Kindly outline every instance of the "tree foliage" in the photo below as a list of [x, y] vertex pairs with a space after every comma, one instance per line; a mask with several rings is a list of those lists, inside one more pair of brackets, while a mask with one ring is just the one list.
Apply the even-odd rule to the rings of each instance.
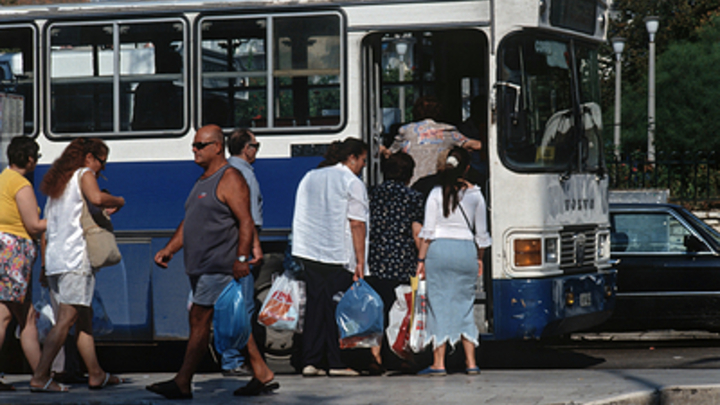
[[[649, 36], [645, 27], [644, 17], [652, 15], [660, 18], [660, 27], [655, 39], [656, 50], [656, 146], [658, 150], [694, 151], [701, 150], [707, 151], [720, 145], [714, 138], [720, 125], [712, 119], [720, 114], [720, 77], [716, 74], [720, 61], [720, 0], [618, 0], [614, 2], [608, 38], [619, 36], [627, 39], [622, 64], [622, 148], [624, 152], [646, 150], [647, 138], [647, 89]], [[603, 104], [605, 115], [606, 141], [611, 142], [613, 129], [613, 110], [615, 77], [612, 48], [607, 44], [602, 50], [606, 56], [604, 65]]]
[[[716, 118], [720, 113], [720, 77], [717, 73], [717, 68], [720, 64], [720, 16], [714, 18], [697, 30], [697, 41], [684, 40], [672, 43], [658, 59], [656, 69], [656, 108], [657, 136], [656, 145], [659, 150], [674, 150], [681, 151], [714, 150], [720, 147], [720, 139], [716, 136], [720, 130], [720, 122]], [[627, 121], [630, 125], [625, 133], [629, 142], [635, 144], [646, 139], [647, 130], [645, 125], [637, 125], [641, 122], [647, 122], [646, 102], [639, 96], [641, 92], [635, 92], [634, 97], [636, 102], [629, 104], [622, 114], [629, 116]], [[637, 86], [642, 89], [647, 87]]]

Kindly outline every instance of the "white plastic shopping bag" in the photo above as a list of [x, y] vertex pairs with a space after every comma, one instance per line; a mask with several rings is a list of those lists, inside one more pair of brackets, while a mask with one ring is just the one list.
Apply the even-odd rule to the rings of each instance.
[[427, 345], [427, 331], [426, 327], [427, 313], [427, 307], [426, 284], [425, 280], [418, 280], [414, 295], [414, 304], [412, 323], [410, 334], [410, 347], [414, 353], [420, 353]]
[[258, 322], [263, 325], [278, 330], [285, 330], [302, 332], [301, 309], [304, 309], [304, 283], [294, 278], [287, 271], [274, 281], [268, 294], [258, 315]]
[[412, 355], [409, 344], [411, 319], [412, 319], [412, 289], [410, 285], [400, 285], [395, 289], [396, 299], [389, 312], [389, 321], [386, 333], [388, 343], [392, 351], [400, 357], [407, 359]]

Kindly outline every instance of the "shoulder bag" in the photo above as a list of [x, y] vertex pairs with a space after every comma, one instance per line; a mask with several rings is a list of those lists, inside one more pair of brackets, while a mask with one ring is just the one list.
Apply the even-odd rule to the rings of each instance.
[[119, 264], [122, 258], [113, 231], [112, 224], [109, 217], [103, 210], [99, 210], [95, 215], [91, 215], [88, 207], [88, 203], [83, 195], [81, 190], [81, 197], [83, 201], [83, 207], [80, 220], [87, 247], [88, 258], [93, 269], [98, 269]]

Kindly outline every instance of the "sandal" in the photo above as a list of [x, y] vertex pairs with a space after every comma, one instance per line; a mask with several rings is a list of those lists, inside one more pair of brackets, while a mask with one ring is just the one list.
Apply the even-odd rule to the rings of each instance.
[[163, 396], [168, 399], [192, 399], [193, 397], [192, 392], [188, 393], [184, 393], [180, 391], [180, 389], [174, 380], [170, 380], [165, 382], [157, 383], [145, 387], [147, 390], [152, 392]]
[[428, 376], [432, 377], [437, 376], [444, 376], [448, 375], [445, 369], [434, 369], [430, 367], [426, 367], [428, 368], [422, 370], [417, 373], [417, 375], [424, 376]]
[[265, 383], [260, 382], [259, 380], [253, 377], [248, 384], [235, 390], [234, 393], [235, 396], [256, 396], [262, 394], [268, 394], [275, 390], [279, 388], [280, 384], [272, 380]]
[[[104, 380], [101, 384], [96, 386], [90, 385], [88, 385], [88, 388], [92, 390], [97, 390], [105, 388], [109, 386], [118, 385], [122, 384], [126, 382], [128, 382], [124, 379], [116, 376], [114, 376], [110, 373], [106, 372], [105, 375]], [[117, 382], [110, 382], [111, 377], [115, 377], [117, 378]]]
[[69, 387], [62, 384], [55, 383], [60, 389], [54, 389], [50, 388], [54, 381], [51, 377], [43, 387], [37, 387], [30, 385], [30, 392], [41, 393], [65, 393], [69, 392]]

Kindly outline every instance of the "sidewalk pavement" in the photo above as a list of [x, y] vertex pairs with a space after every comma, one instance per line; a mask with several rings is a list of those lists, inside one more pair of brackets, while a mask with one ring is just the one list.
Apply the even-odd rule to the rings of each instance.
[[75, 405], [124, 404], [164, 405], [177, 404], [210, 404], [225, 405], [229, 403], [272, 404], [429, 404], [486, 404], [537, 405], [577, 404], [595, 405], [720, 404], [720, 370], [711, 369], [615, 370], [574, 369], [570, 370], [484, 370], [481, 375], [451, 374], [445, 377], [396, 376], [370, 377], [322, 377], [304, 378], [298, 375], [277, 375], [276, 379], [282, 387], [274, 394], [248, 398], [233, 397], [233, 391], [248, 381], [248, 377], [223, 377], [220, 373], [198, 374], [193, 381], [194, 400], [170, 401], [145, 390], [145, 385], [173, 378], [171, 373], [141, 373], [120, 375], [132, 379], [129, 383], [96, 391], [81, 385], [73, 385], [70, 393], [60, 394], [30, 393], [29, 386], [30, 375], [6, 375], [2, 381], [16, 385], [16, 392], [0, 392], [0, 404], [71, 404]]

